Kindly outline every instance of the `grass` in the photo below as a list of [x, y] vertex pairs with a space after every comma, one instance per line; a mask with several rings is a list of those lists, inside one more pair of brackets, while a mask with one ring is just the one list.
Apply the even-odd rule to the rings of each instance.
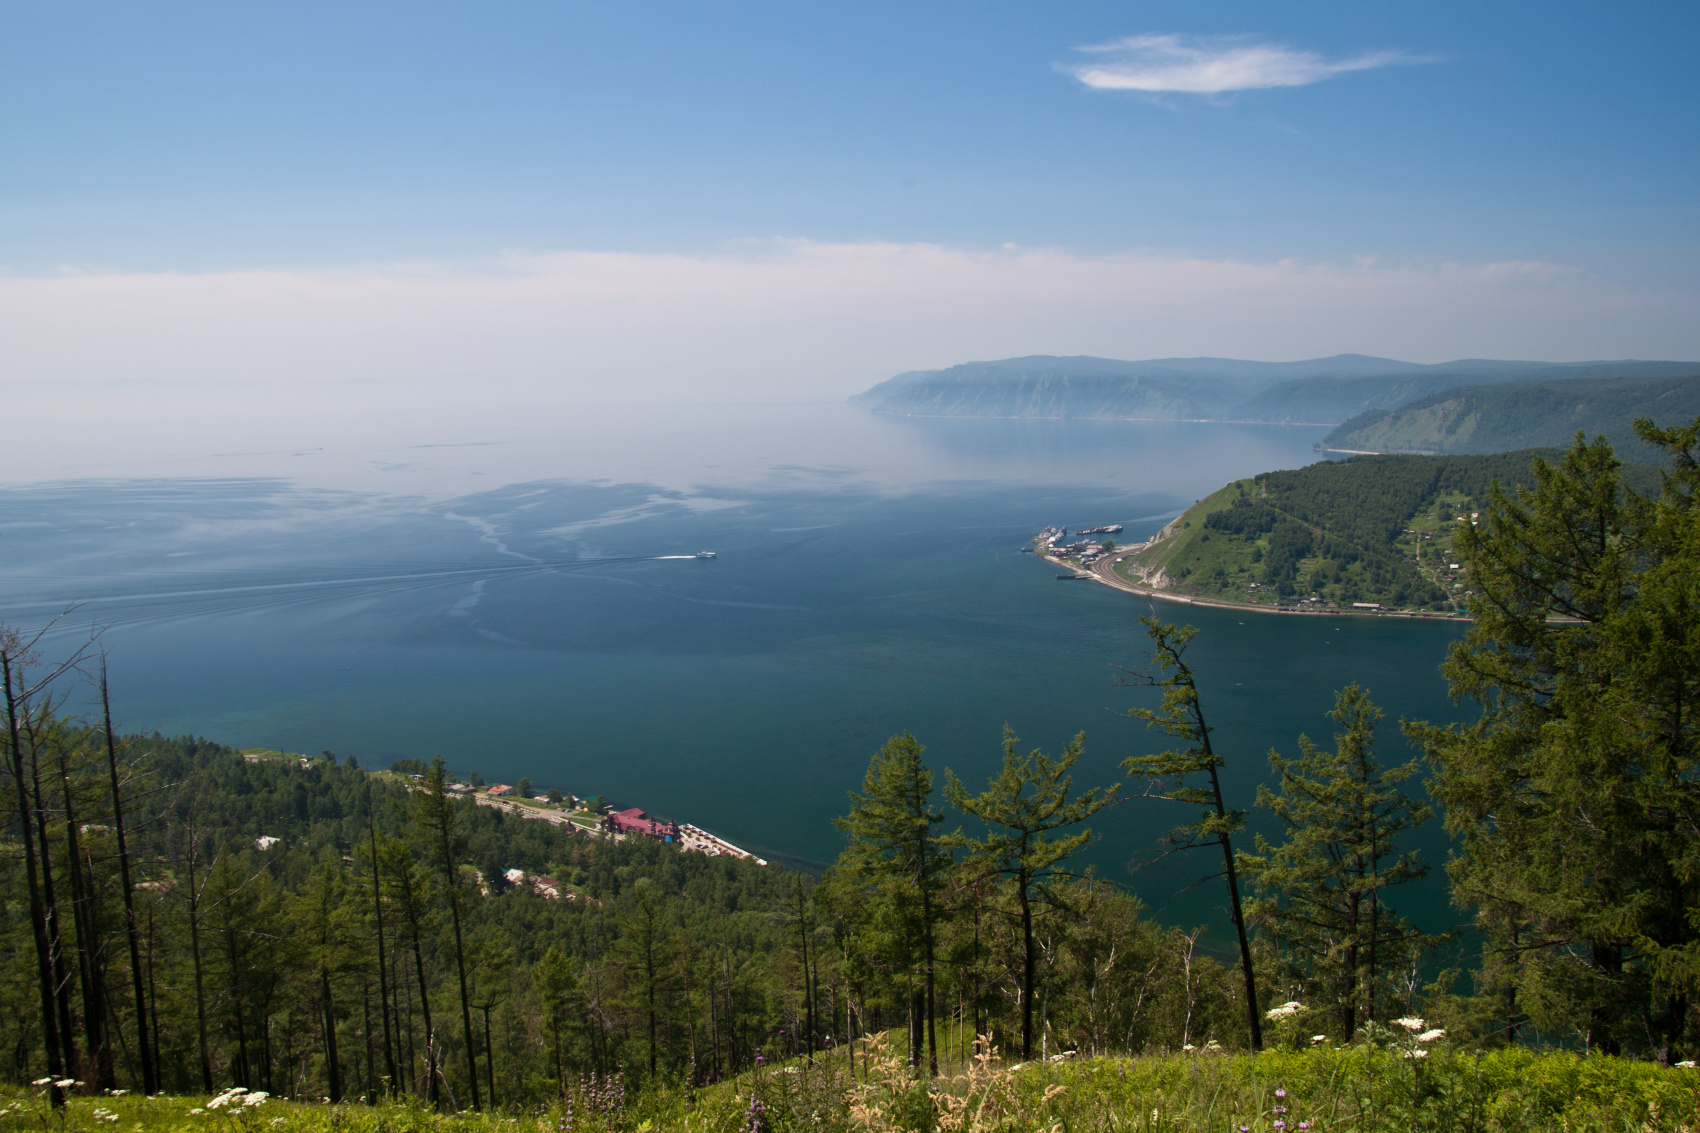
[[617, 1081], [585, 1079], [551, 1103], [498, 1114], [440, 1114], [408, 1101], [372, 1106], [292, 1103], [269, 1098], [244, 1106], [240, 1094], [214, 1106], [205, 1098], [74, 1097], [62, 1111], [50, 1112], [42, 1090], [15, 1092], [0, 1105], [0, 1133], [179, 1133], [660, 1133], [666, 1129], [707, 1133], [787, 1133], [792, 1130], [969, 1133], [1325, 1133], [1329, 1131], [1564, 1131], [1568, 1133], [1697, 1133], [1700, 1129], [1700, 1070], [1553, 1051], [1507, 1048], [1484, 1053], [1436, 1048], [1414, 1059], [1412, 1044], [1270, 1051], [1256, 1056], [1208, 1050], [1138, 1058], [1076, 1058], [1012, 1065], [987, 1056], [956, 1067], [931, 1084], [912, 1078], [895, 1046], [880, 1037], [859, 1044], [854, 1077], [843, 1053], [769, 1067], [708, 1088], [667, 1087], [629, 1095]]

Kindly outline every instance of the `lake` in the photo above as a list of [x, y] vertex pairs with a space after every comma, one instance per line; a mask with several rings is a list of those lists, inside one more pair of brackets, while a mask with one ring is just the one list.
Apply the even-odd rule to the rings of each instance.
[[[840, 845], [832, 822], [883, 740], [907, 728], [975, 790], [996, 766], [1006, 722], [1030, 745], [1055, 750], [1085, 730], [1079, 785], [1116, 783], [1120, 759], [1156, 749], [1160, 739], [1123, 715], [1152, 694], [1118, 686], [1119, 668], [1142, 665], [1141, 601], [1090, 582], [1066, 582], [1023, 548], [1042, 525], [1123, 523], [1132, 542], [1233, 477], [1310, 463], [1323, 428], [1174, 423], [881, 419], [842, 404], [587, 410], [524, 423], [509, 440], [453, 426], [396, 444], [169, 457], [139, 450], [43, 483], [14, 468], [0, 496], [0, 609], [13, 624], [36, 624], [75, 601], [58, 642], [103, 626], [120, 726], [356, 758], [367, 768], [441, 752], [454, 770], [596, 796], [700, 825], [774, 860], [824, 865]], [[1160, 616], [1200, 626], [1193, 653], [1234, 805], [1250, 805], [1272, 746], [1292, 754], [1301, 731], [1326, 741], [1333, 689], [1358, 679], [1387, 711], [1383, 756], [1408, 759], [1397, 718], [1456, 719], [1436, 668], [1459, 625], [1394, 619], [1261, 616], [1159, 603]], [[1165, 922], [1216, 922], [1212, 944], [1227, 946], [1219, 884], [1182, 892], [1219, 861], [1174, 859], [1131, 875], [1126, 865], [1189, 812], [1155, 802], [1127, 802], [1102, 815], [1089, 859], [1102, 875], [1133, 886]], [[1437, 876], [1400, 902], [1431, 928], [1455, 921]], [[1433, 828], [1421, 842], [1438, 869], [1445, 843]]]

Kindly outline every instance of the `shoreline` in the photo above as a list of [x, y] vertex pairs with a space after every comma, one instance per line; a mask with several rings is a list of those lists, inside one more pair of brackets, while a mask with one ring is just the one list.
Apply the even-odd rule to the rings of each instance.
[[1447, 622], [1472, 620], [1465, 615], [1393, 610], [1361, 610], [1286, 608], [1214, 598], [1183, 595], [1137, 584], [1114, 574], [1115, 559], [1084, 568], [1038, 551], [1038, 557], [1059, 567], [1073, 570], [1077, 574], [1114, 589], [1137, 596], [1198, 606], [1267, 614], [1307, 616], [1341, 616], [1390, 617]]

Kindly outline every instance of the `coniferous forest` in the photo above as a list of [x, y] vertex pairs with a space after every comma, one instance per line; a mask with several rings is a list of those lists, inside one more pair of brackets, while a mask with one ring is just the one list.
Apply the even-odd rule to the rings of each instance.
[[[204, 1100], [154, 1114], [162, 1127], [286, 1100], [426, 1124], [460, 1113], [538, 1115], [567, 1128], [1157, 1129], [1162, 1128], [1692, 1128], [1700, 1107], [1700, 780], [1695, 705], [1700, 702], [1700, 420], [1678, 428], [1636, 427], [1666, 458], [1657, 480], [1626, 472], [1603, 439], [1530, 460], [1517, 488], [1472, 484], [1479, 521], [1458, 526], [1454, 548], [1468, 570], [1470, 627], [1443, 662], [1453, 695], [1478, 710], [1463, 726], [1385, 721], [1370, 688], [1343, 687], [1324, 731], [1272, 754], [1256, 803], [1280, 833], [1256, 838], [1222, 791], [1222, 767], [1251, 757], [1212, 742], [1212, 712], [1187, 655], [1193, 629], [1144, 618], [1146, 666], [1126, 674], [1129, 714], [1148, 725], [1149, 751], [1126, 759], [1119, 782], [1076, 782], [1085, 737], [1049, 754], [1006, 732], [1001, 769], [987, 782], [963, 782], [905, 732], [876, 752], [839, 820], [844, 852], [821, 876], [475, 805], [440, 758], [422, 768], [362, 768], [333, 754], [266, 759], [194, 738], [114, 734], [105, 713], [67, 714], [72, 695], [107, 693], [97, 651], [53, 661], [13, 630], [0, 639], [7, 716], [0, 863], [4, 1077], [18, 1089], [0, 1121], [69, 1113], [149, 1124], [148, 1111], [86, 1108], [88, 1096], [167, 1095]], [[1077, 865], [1109, 807], [1139, 809], [1220, 897], [1220, 924], [1162, 925], [1128, 886]], [[1400, 885], [1443, 869], [1469, 934], [1438, 937], [1400, 916]], [[1447, 861], [1424, 861], [1409, 846], [1424, 823], [1441, 823], [1453, 842]], [[1398, 726], [1422, 754], [1411, 762], [1384, 759]], [[1398, 524], [1403, 503], [1362, 523]]]

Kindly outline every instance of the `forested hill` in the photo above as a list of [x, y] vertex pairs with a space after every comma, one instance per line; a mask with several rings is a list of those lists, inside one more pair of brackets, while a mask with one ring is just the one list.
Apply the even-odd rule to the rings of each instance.
[[1210, 420], [1326, 424], [1343, 422], [1369, 409], [1390, 409], [1451, 388], [1537, 379], [1656, 378], [1700, 372], [1700, 363], [1639, 361], [1565, 363], [1471, 360], [1425, 365], [1360, 355], [1341, 355], [1286, 364], [1214, 358], [1177, 358], [1131, 361], [1086, 357], [1037, 356], [961, 364], [940, 370], [907, 372], [881, 383], [850, 400], [877, 413], [898, 416], [1064, 419]]
[[[874, 924], [855, 868], [831, 880], [630, 835], [621, 837], [480, 805], [405, 759], [394, 770], [364, 771], [351, 760], [235, 749], [191, 738], [128, 736], [117, 743], [147, 1031], [140, 1041], [106, 749], [97, 730], [33, 714], [46, 722], [18, 752], [26, 770], [0, 774], [0, 945], [0, 1048], [9, 1053], [0, 1080], [20, 1086], [49, 1073], [29, 893], [34, 883], [64, 929], [57, 948], [65, 1057], [90, 1090], [150, 1088], [139, 1049], [144, 1042], [160, 1072], [148, 1092], [204, 1095], [231, 1085], [299, 1099], [410, 1096], [448, 1108], [534, 1106], [588, 1080], [604, 1091], [665, 1082], [687, 1088], [747, 1072], [768, 1060], [902, 1025], [911, 1015], [915, 956], [909, 932]], [[1112, 885], [1057, 879], [1056, 895], [1078, 916], [1069, 939], [1084, 951], [1128, 958], [1111, 973], [1074, 959], [1047, 962], [1051, 1040], [1082, 1044], [1090, 1034], [1127, 1051], [1178, 1047], [1190, 1035], [1241, 1043], [1244, 1023], [1229, 969], [1192, 951], [1190, 937], [1145, 918], [1135, 897]], [[953, 957], [937, 993], [1008, 1042], [1022, 962], [1001, 907], [957, 897], [966, 912], [938, 934], [940, 955]], [[30, 783], [23, 806], [42, 815], [26, 847], [14, 782]], [[953, 1050], [977, 1033], [973, 1021], [938, 1025]], [[999, 898], [993, 887], [963, 887], [985, 903]], [[27, 878], [25, 848], [43, 868]]]
[[1646, 459], [1653, 454], [1634, 437], [1633, 420], [1644, 417], [1660, 420], [1686, 420], [1700, 414], [1700, 366], [1690, 376], [1522, 382], [1452, 389], [1415, 400], [1396, 409], [1367, 411], [1345, 422], [1325, 437], [1318, 447], [1329, 450], [1361, 452], [1486, 453], [1538, 446], [1567, 445], [1577, 432], [1605, 435], [1625, 460]]
[[[1471, 456], [1376, 455], [1321, 462], [1296, 470], [1272, 472], [1231, 483], [1174, 520], [1155, 543], [1127, 557], [1114, 569], [1125, 578], [1182, 594], [1272, 605], [1297, 601], [1326, 606], [1374, 603], [1393, 608], [1440, 613], [1456, 611], [1468, 586], [1452, 545], [1459, 525], [1484, 508], [1489, 487], [1495, 480], [1506, 486], [1529, 483], [1532, 457], [1561, 455], [1554, 449]], [[1639, 491], [1657, 493], [1657, 474], [1651, 466], [1626, 468], [1626, 480]]]

